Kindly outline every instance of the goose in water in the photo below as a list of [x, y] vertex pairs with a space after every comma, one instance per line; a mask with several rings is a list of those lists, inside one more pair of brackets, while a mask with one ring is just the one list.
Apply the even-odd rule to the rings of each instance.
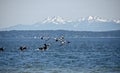
[[25, 46], [20, 46], [19, 50], [20, 49], [22, 51], [26, 50], [28, 48]]
[[58, 38], [54, 38], [57, 43], [59, 40]]
[[2, 47], [1, 46], [0, 51], [4, 51], [4, 48]]
[[56, 42], [60, 41], [60, 42], [64, 40], [64, 36], [62, 36], [58, 38], [54, 38]]
[[40, 39], [43, 40], [43, 36], [42, 35]]
[[45, 44], [44, 45], [44, 46], [37, 49], [42, 50], [47, 50], [49, 48], [47, 47], [51, 45]]
[[68, 41], [67, 41], [68, 44], [72, 42]]
[[60, 46], [71, 43], [70, 41], [66, 41], [64, 38], [64, 36], [62, 36], [58, 38], [54, 38], [56, 42], [60, 42]]

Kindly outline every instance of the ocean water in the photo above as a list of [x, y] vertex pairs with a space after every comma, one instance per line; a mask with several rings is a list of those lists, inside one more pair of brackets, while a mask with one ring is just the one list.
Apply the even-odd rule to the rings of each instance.
[[[72, 43], [67, 43], [61, 46], [59, 42], [57, 42], [54, 40], [55, 36], [49, 35], [50, 39], [48, 40], [42, 40], [38, 37], [43, 35], [41, 34], [38, 36], [39, 35], [35, 35], [31, 37], [24, 37], [23, 35], [18, 37], [17, 38], [18, 35], [15, 36], [17, 37], [0, 37], [0, 47], [4, 47], [5, 48], [3, 52], [1, 50], [0, 53], [0, 73], [120, 73], [120, 38], [97, 38], [92, 37], [90, 38], [67, 37], [63, 37], [66, 38], [64, 39], [71, 42]], [[41, 51], [36, 49], [40, 47], [45, 43], [46, 43], [50, 44], [49, 48], [45, 51]], [[23, 45], [27, 46], [27, 49], [23, 51], [20, 51], [19, 48], [21, 46], [25, 46]], [[58, 33], [58, 37], [63, 35], [59, 34]], [[27, 31], [22, 33], [26, 33], [27, 35]], [[3, 34], [4, 33], [0, 34], [4, 36]], [[19, 33], [14, 33], [17, 34]]]

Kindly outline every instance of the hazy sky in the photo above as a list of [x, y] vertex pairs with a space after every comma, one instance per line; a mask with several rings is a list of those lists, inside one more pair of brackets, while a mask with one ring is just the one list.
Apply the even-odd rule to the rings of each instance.
[[40, 21], [49, 16], [58, 16], [67, 17], [75, 19], [82, 17], [86, 17], [90, 15], [95, 16], [100, 16], [104, 18], [115, 19], [120, 19], [120, 0], [0, 0], [0, 28], [12, 26], [18, 24], [33, 24]]

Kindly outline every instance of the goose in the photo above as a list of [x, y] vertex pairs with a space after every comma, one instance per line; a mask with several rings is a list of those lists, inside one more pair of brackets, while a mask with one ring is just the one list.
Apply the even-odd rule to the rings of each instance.
[[37, 49], [42, 50], [47, 50], [49, 48], [47, 47], [51, 45], [44, 44], [44, 46]]
[[0, 51], [4, 51], [4, 48], [2, 47], [1, 46]]
[[20, 49], [22, 51], [26, 50], [28, 48], [25, 46], [20, 46], [19, 50]]
[[60, 41], [60, 42], [64, 40], [64, 36], [62, 36], [58, 38], [54, 38], [56, 42]]

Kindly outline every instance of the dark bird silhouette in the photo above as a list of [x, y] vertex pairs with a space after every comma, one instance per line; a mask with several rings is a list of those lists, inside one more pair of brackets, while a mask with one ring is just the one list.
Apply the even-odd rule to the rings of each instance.
[[67, 43], [72, 43], [69, 41], [67, 41]]
[[37, 49], [42, 50], [47, 50], [49, 48], [47, 47], [51, 45], [45, 44], [44, 45], [44, 46]]
[[56, 42], [61, 41], [59, 42], [64, 41], [64, 36], [62, 36], [58, 38], [54, 38]]
[[25, 46], [21, 46], [19, 49], [22, 51], [26, 50], [28, 48]]
[[2, 47], [1, 46], [0, 51], [4, 51], [4, 48]]
[[43, 36], [42, 35], [40, 39], [43, 40]]
[[64, 37], [65, 36], [60, 36], [62, 37], [54, 38], [56, 42], [59, 42], [61, 47], [62, 45], [63, 47], [63, 45], [71, 43], [70, 41], [66, 41]]
[[60, 40], [56, 38], [55, 37], [55, 41], [58, 42]]

